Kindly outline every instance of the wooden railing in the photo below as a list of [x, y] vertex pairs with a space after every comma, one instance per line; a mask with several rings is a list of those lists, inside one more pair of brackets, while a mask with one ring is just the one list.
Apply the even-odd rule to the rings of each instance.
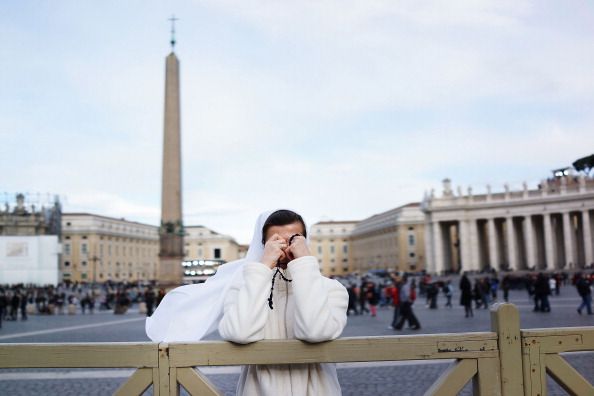
[[491, 308], [492, 332], [405, 336], [367, 337], [343, 338], [329, 342], [310, 344], [296, 340], [268, 340], [246, 345], [241, 345], [220, 341], [189, 343], [96, 343], [74, 344], [0, 344], [0, 368], [137, 368], [132, 376], [116, 391], [116, 395], [140, 395], [152, 385], [154, 395], [178, 395], [181, 385], [192, 395], [220, 395], [218, 391], [196, 367], [256, 364], [287, 364], [452, 359], [456, 360], [424, 394], [429, 395], [457, 395], [471, 379], [475, 395], [497, 395], [514, 396], [521, 395], [546, 396], [546, 372], [571, 395], [594, 395], [594, 387], [564, 360], [558, 353], [573, 351], [594, 351], [594, 327], [553, 329], [520, 330], [518, 309], [511, 304], [498, 304]]

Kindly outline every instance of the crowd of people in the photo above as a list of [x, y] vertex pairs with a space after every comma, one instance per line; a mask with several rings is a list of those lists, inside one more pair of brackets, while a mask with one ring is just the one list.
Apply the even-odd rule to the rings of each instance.
[[[551, 307], [549, 299], [551, 295], [559, 295], [561, 288], [570, 285], [574, 286], [582, 301], [576, 311], [592, 315], [592, 286], [594, 282], [594, 273], [578, 273], [571, 275], [564, 273], [547, 274], [542, 272], [519, 275], [507, 273], [500, 278], [496, 274], [462, 275], [457, 285], [453, 284], [451, 278], [434, 278], [429, 275], [410, 276], [406, 274], [386, 273], [381, 276], [370, 274], [363, 276], [352, 275], [338, 278], [347, 288], [349, 296], [348, 315], [364, 315], [377, 316], [378, 307], [391, 308], [393, 313], [389, 329], [401, 330], [406, 322], [410, 329], [419, 330], [421, 326], [413, 308], [418, 296], [424, 299], [427, 309], [438, 309], [440, 297], [445, 308], [453, 308], [452, 300], [456, 286], [460, 297], [459, 304], [464, 307], [465, 317], [473, 317], [475, 309], [487, 309], [494, 301], [509, 301], [509, 290], [525, 289], [534, 304], [534, 312], [551, 312]], [[28, 315], [94, 314], [95, 310], [112, 310], [116, 314], [125, 314], [132, 304], [138, 304], [140, 312], [150, 316], [165, 295], [165, 290], [137, 283], [121, 283], [108, 282], [101, 284], [72, 283], [55, 286], [15, 285], [0, 285], [0, 328], [3, 321], [27, 320]]]
[[505, 274], [500, 278], [494, 273], [473, 275], [463, 274], [456, 286], [449, 277], [436, 279], [427, 274], [411, 277], [406, 274], [387, 273], [383, 276], [371, 275], [360, 277], [352, 276], [341, 278], [342, 282], [347, 285], [349, 296], [348, 315], [363, 315], [368, 314], [372, 317], [376, 316], [378, 307], [393, 307], [394, 313], [389, 328], [400, 331], [406, 321], [410, 329], [420, 329], [421, 326], [413, 310], [413, 305], [418, 295], [425, 299], [425, 306], [430, 309], [438, 309], [438, 300], [442, 295], [444, 308], [453, 308], [452, 299], [457, 286], [460, 297], [459, 305], [463, 306], [466, 318], [474, 317], [474, 309], [488, 309], [495, 301], [509, 301], [509, 292], [513, 289], [517, 290], [525, 289], [534, 305], [534, 312], [551, 312], [549, 297], [553, 295], [559, 295], [561, 288], [570, 285], [574, 286], [582, 300], [577, 310], [580, 315], [584, 312], [592, 315], [592, 286], [594, 282], [594, 273], [576, 273], [572, 275], [565, 273], [548, 274], [540, 272], [523, 274]]
[[132, 304], [138, 303], [141, 312], [151, 316], [154, 309], [166, 294], [164, 289], [155, 290], [153, 286], [134, 283], [121, 283], [107, 282], [100, 284], [77, 283], [41, 286], [20, 284], [12, 285], [0, 285], [0, 329], [3, 321], [27, 320], [29, 315], [34, 314], [39, 315], [92, 314], [97, 310], [104, 311], [113, 310], [114, 314], [125, 314]]

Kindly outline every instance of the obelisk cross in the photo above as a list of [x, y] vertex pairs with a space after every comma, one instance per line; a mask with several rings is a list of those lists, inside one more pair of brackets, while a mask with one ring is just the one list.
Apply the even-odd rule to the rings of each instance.
[[173, 15], [172, 16], [172, 17], [167, 20], [171, 21], [171, 39], [170, 41], [172, 49], [173, 51], [176, 42], [175, 37], [175, 21], [180, 20]]

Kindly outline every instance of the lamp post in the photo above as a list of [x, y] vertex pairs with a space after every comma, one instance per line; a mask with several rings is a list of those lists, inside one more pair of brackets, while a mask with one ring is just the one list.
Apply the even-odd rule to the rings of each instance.
[[101, 261], [101, 258], [100, 258], [95, 255], [89, 259], [93, 262], [93, 283], [96, 283], [96, 265], [97, 261]]

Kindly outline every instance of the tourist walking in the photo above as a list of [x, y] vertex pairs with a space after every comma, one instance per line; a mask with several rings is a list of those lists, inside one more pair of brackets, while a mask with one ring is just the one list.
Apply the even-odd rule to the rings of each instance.
[[460, 292], [461, 290], [460, 305], [465, 306], [465, 318], [473, 317], [472, 302], [473, 296], [471, 283], [465, 272], [460, 281], [459, 286]]
[[394, 326], [396, 330], [401, 330], [403, 326], [405, 321], [408, 321], [409, 327], [414, 330], [419, 330], [421, 326], [418, 320], [413, 311], [412, 306], [413, 305], [415, 296], [414, 289], [409, 283], [406, 275], [404, 275], [401, 283], [399, 287], [400, 314], [400, 318], [396, 326]]
[[153, 288], [150, 285], [147, 290], [146, 290], [144, 294], [144, 298], [147, 310], [146, 316], [151, 316], [153, 312], [154, 307], [156, 298], [156, 295]]
[[534, 312], [550, 312], [550, 305], [548, 299], [550, 292], [550, 287], [548, 278], [542, 273], [539, 273], [534, 284]]
[[377, 307], [379, 300], [379, 295], [377, 291], [376, 286], [374, 282], [368, 281], [365, 286], [364, 290], [365, 298], [369, 305], [369, 310], [372, 317], [376, 317], [377, 313]]
[[592, 293], [590, 281], [579, 272], [576, 276], [576, 288], [578, 293], [582, 299], [581, 305], [577, 308], [577, 312], [581, 315], [582, 313], [582, 309], [586, 308], [588, 315], [592, 315]]
[[360, 314], [359, 313], [357, 309], [357, 288], [355, 283], [352, 283], [348, 289], [347, 290], [349, 298], [348, 302], [347, 315], [347, 316], [351, 314], [352, 311], [356, 315]]
[[391, 297], [392, 304], [394, 309], [393, 314], [392, 322], [388, 328], [394, 330], [397, 324], [400, 310], [399, 289], [399, 284], [400, 280], [393, 272], [390, 276], [392, 280], [393, 284], [390, 288], [387, 288], [387, 292]]

